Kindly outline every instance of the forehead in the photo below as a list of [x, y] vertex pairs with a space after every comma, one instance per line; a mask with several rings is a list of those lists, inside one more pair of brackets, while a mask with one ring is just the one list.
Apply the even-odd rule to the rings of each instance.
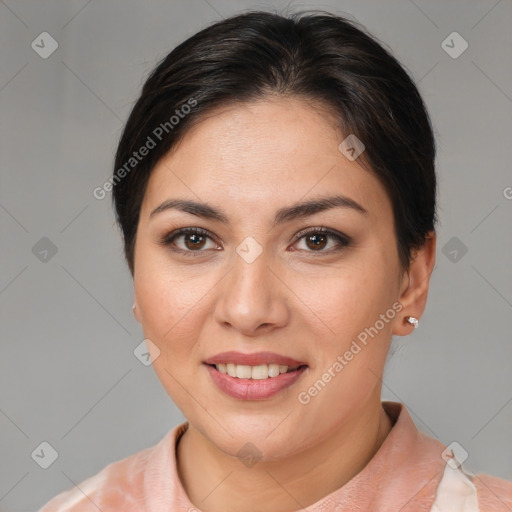
[[152, 209], [171, 197], [185, 197], [198, 201], [204, 200], [227, 209], [250, 209], [256, 214], [261, 208], [274, 207], [318, 196], [340, 194], [350, 197], [370, 211], [381, 215], [391, 212], [391, 205], [385, 189], [374, 174], [364, 169], [355, 161], [348, 160], [338, 148], [345, 137], [336, 126], [333, 115], [324, 108], [296, 98], [266, 100], [223, 107], [212, 112], [190, 129], [176, 147], [157, 164], [150, 177], [143, 205], [145, 211]]

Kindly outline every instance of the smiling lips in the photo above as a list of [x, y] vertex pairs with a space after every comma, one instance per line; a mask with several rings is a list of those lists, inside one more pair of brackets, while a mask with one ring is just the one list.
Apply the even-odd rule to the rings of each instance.
[[208, 371], [215, 384], [225, 393], [235, 398], [253, 400], [269, 398], [295, 382], [308, 367], [306, 363], [284, 356], [270, 352], [263, 352], [248, 354], [232, 351], [218, 354], [204, 361]]

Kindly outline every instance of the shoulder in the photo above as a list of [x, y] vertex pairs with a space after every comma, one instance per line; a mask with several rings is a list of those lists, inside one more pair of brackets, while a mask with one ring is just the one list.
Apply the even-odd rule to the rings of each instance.
[[441, 480], [438, 486], [435, 500], [430, 512], [450, 512], [454, 510], [461, 512], [490, 512], [512, 510], [512, 482], [486, 474], [473, 474], [465, 471], [461, 466], [457, 466], [447, 463]]
[[504, 510], [512, 510], [512, 481], [507, 480], [490, 475], [484, 474], [476, 474], [470, 478], [477, 490], [479, 507], [481, 512]]
[[130, 456], [110, 464], [105, 467], [98, 473], [77, 484], [71, 489], [63, 492], [53, 498], [41, 508], [38, 512], [97, 512], [98, 508], [104, 512], [111, 512], [115, 510], [122, 510], [126, 512], [130, 512], [143, 509], [144, 475], [147, 463], [156, 446], [154, 446], [140, 451]]
[[[483, 473], [474, 474], [466, 470], [461, 463], [447, 462], [456, 455], [446, 455], [447, 446], [417, 429], [403, 404], [392, 402], [383, 402], [383, 406], [395, 425], [388, 437], [397, 448], [397, 452], [391, 454], [391, 458], [396, 461], [402, 453], [414, 453], [414, 467], [410, 466], [409, 459], [405, 458], [399, 467], [407, 469], [408, 478], [412, 479], [417, 475], [421, 475], [419, 482], [421, 489], [419, 497], [429, 495], [429, 501], [433, 495], [434, 501], [430, 512], [483, 512], [512, 511], [512, 482], [507, 480]], [[436, 472], [435, 478], [428, 474]]]

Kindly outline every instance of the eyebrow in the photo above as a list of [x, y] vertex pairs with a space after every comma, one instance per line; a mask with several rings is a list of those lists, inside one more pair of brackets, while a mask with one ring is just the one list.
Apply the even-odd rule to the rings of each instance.
[[[295, 204], [279, 209], [276, 213], [273, 225], [274, 226], [297, 219], [311, 216], [317, 213], [335, 208], [351, 209], [364, 215], [368, 215], [368, 210], [351, 198], [341, 195], [325, 197]], [[207, 204], [183, 199], [170, 199], [161, 204], [151, 212], [150, 218], [157, 214], [170, 209], [175, 209], [200, 217], [217, 221], [229, 225], [229, 220], [226, 214], [221, 210], [213, 207]]]

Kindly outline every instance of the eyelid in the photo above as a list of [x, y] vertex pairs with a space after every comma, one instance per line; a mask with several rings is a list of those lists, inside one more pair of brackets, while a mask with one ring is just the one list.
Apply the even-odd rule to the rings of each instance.
[[[162, 237], [158, 242], [163, 245], [167, 246], [172, 244], [176, 238], [184, 235], [191, 234], [198, 234], [211, 239], [213, 241], [218, 244], [216, 237], [209, 231], [205, 229], [200, 227], [191, 226], [174, 230]], [[175, 250], [178, 252], [197, 253], [204, 252], [206, 251], [185, 251], [178, 249]]]
[[329, 235], [340, 238], [348, 243], [351, 240], [350, 237], [336, 230], [326, 227], [323, 226], [305, 228], [297, 233], [294, 237], [294, 242], [302, 238], [306, 235], [312, 233], [317, 233]]

